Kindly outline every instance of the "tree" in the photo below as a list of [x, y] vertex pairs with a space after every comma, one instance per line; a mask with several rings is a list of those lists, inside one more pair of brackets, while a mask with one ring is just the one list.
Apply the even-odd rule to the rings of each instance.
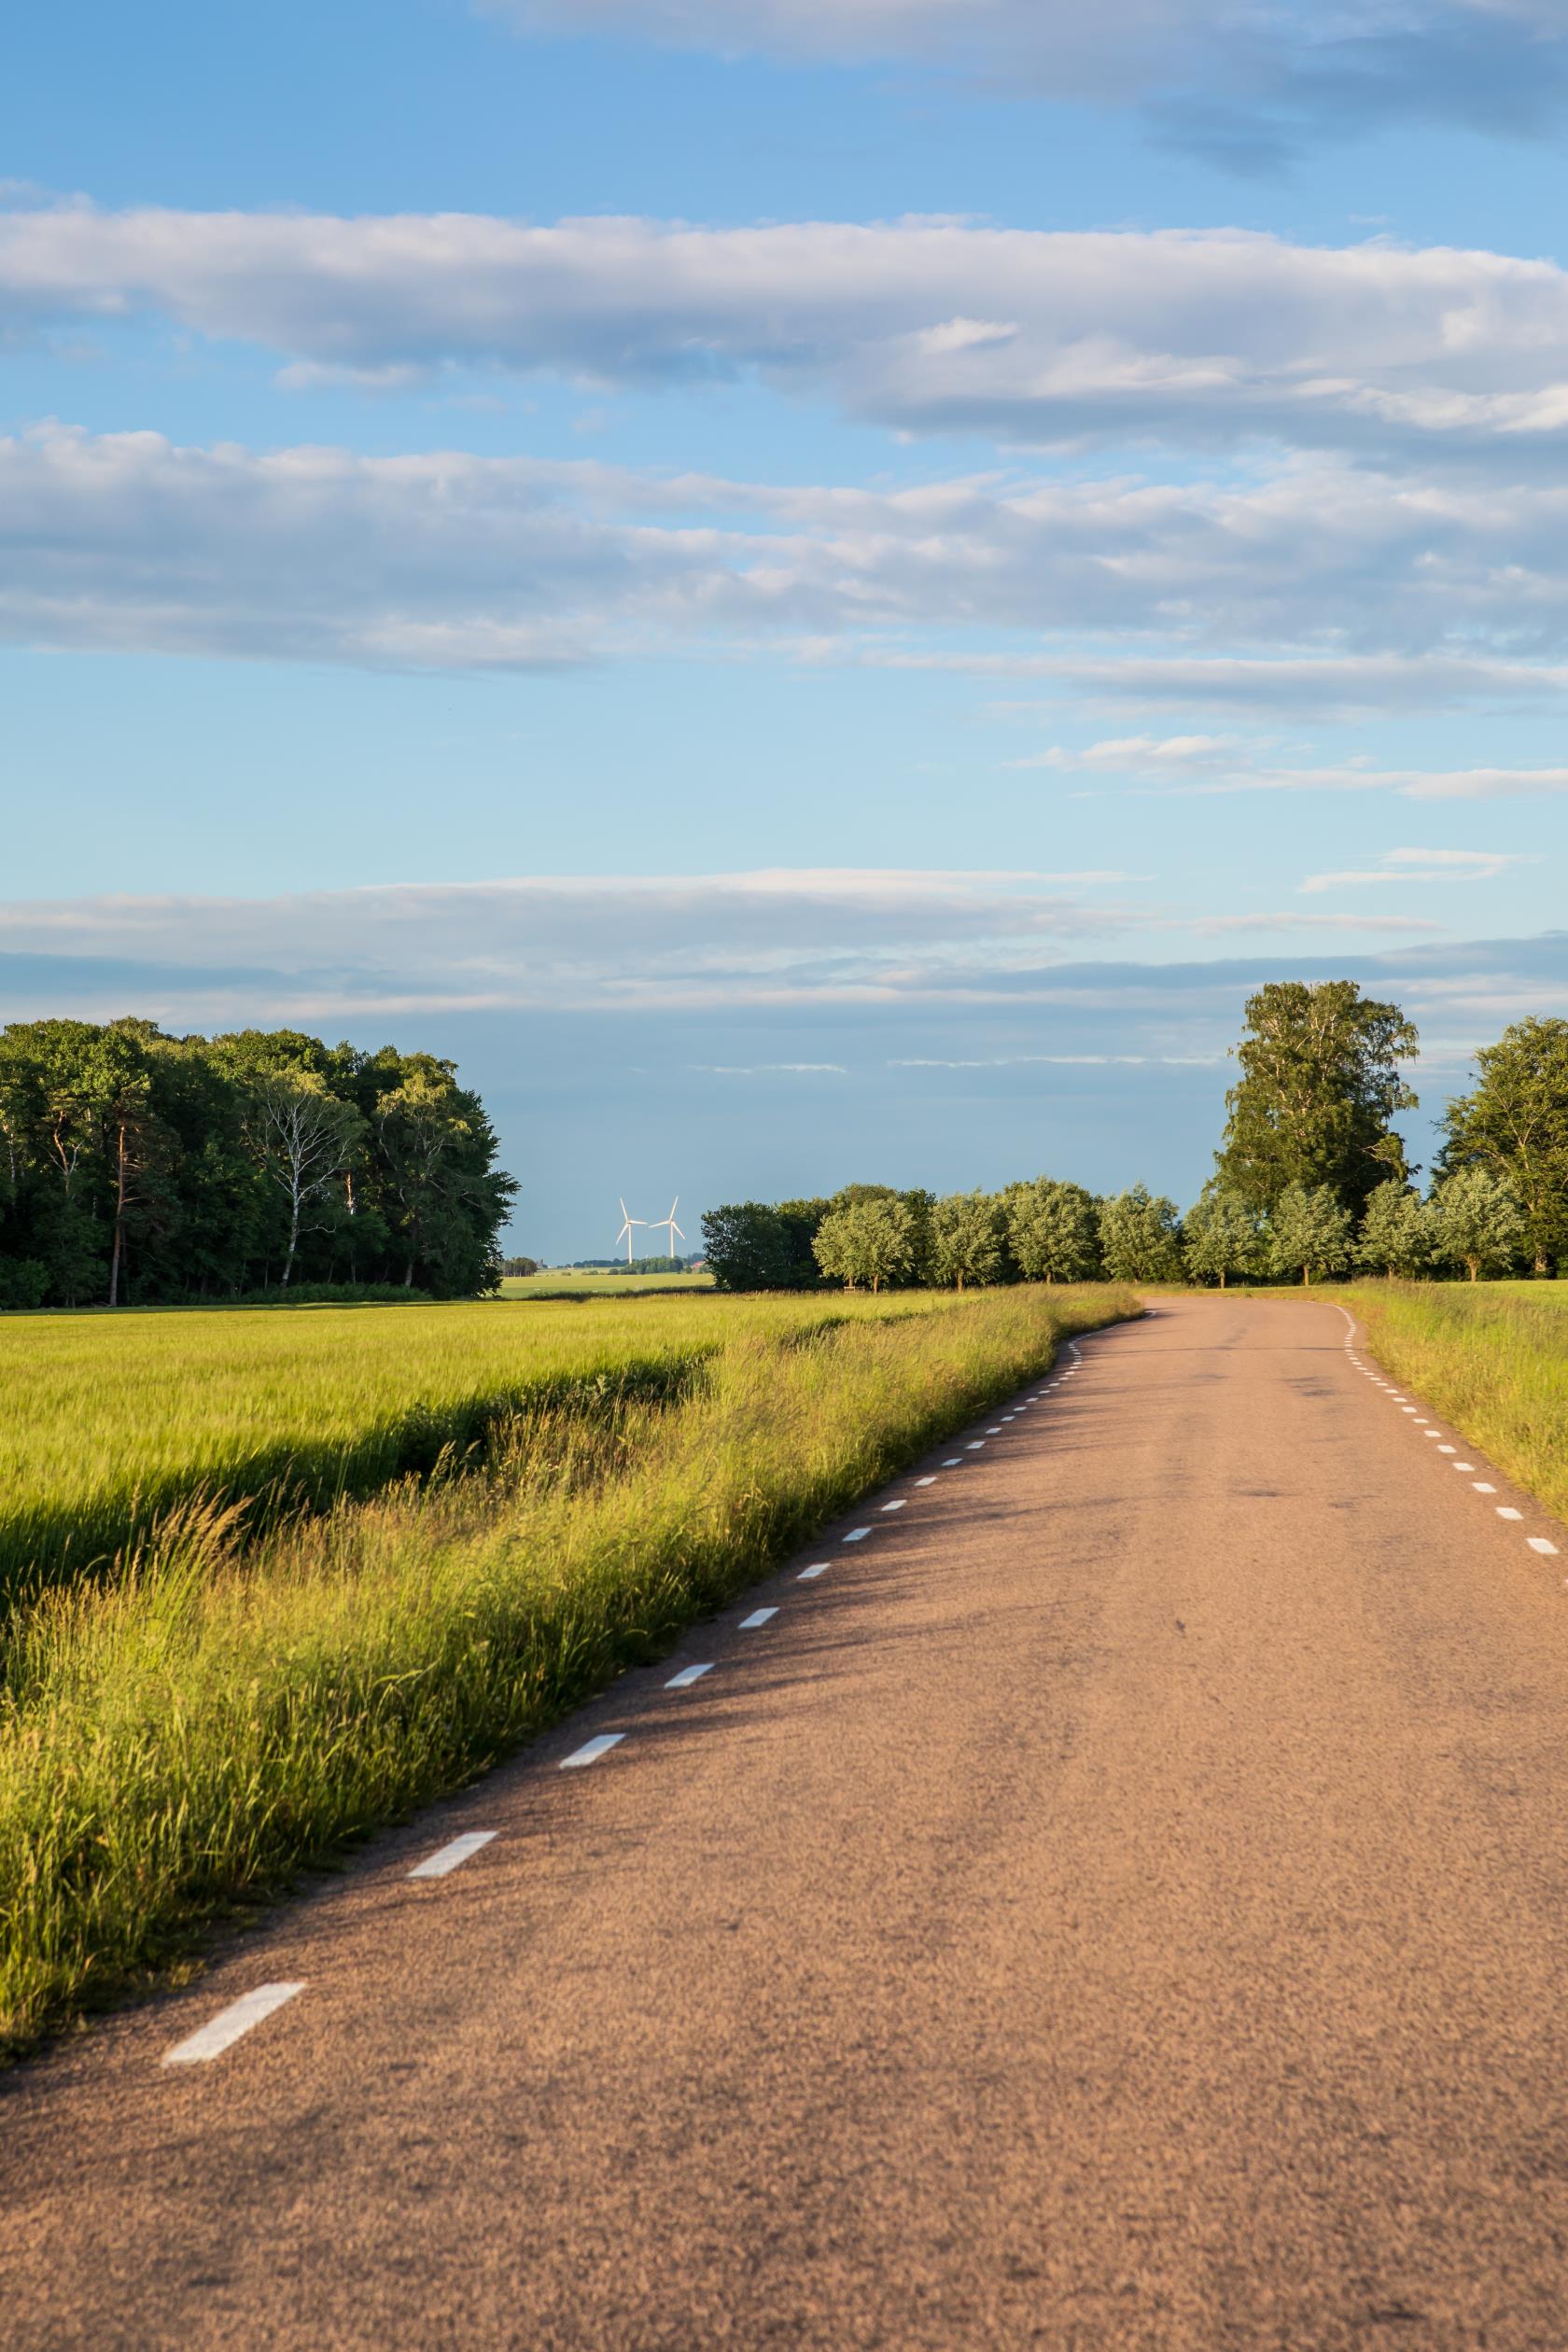
[[1411, 1187], [1392, 1178], [1374, 1190], [1367, 1199], [1355, 1254], [1357, 1264], [1392, 1279], [1396, 1274], [1412, 1278], [1431, 1264], [1437, 1252], [1436, 1215], [1431, 1204], [1422, 1201]]
[[1407, 1174], [1402, 1143], [1390, 1124], [1395, 1113], [1417, 1107], [1417, 1098], [1402, 1079], [1399, 1063], [1419, 1052], [1418, 1032], [1396, 1005], [1364, 998], [1351, 981], [1270, 983], [1246, 1002], [1246, 1032], [1235, 1051], [1242, 1075], [1226, 1096], [1228, 1120], [1217, 1166], [1222, 1179], [1253, 1208], [1270, 1213], [1286, 1190], [1328, 1188], [1356, 1208], [1381, 1181]]
[[1155, 1197], [1141, 1183], [1101, 1202], [1099, 1212], [1100, 1249], [1105, 1273], [1110, 1280], [1135, 1283], [1179, 1282], [1183, 1280], [1180, 1217], [1174, 1203], [1164, 1197]]
[[1242, 1278], [1262, 1273], [1267, 1267], [1267, 1252], [1256, 1212], [1235, 1191], [1212, 1179], [1183, 1222], [1183, 1253], [1189, 1276], [1197, 1282], [1215, 1282], [1224, 1290], [1232, 1276]]
[[1009, 1241], [1015, 1263], [1026, 1279], [1070, 1282], [1093, 1280], [1099, 1267], [1099, 1225], [1094, 1197], [1081, 1186], [1043, 1177], [1009, 1188], [1007, 1195]]
[[724, 1205], [705, 1213], [701, 1219], [705, 1253], [717, 1288], [727, 1293], [785, 1287], [791, 1261], [791, 1240], [778, 1212], [766, 1203], [749, 1202]]
[[1443, 1161], [1446, 1173], [1475, 1164], [1505, 1180], [1517, 1197], [1525, 1218], [1525, 1239], [1536, 1274], [1547, 1274], [1552, 1262], [1568, 1256], [1568, 1019], [1530, 1018], [1507, 1028], [1498, 1043], [1477, 1054], [1478, 1082], [1473, 1093], [1451, 1101], [1446, 1113], [1447, 1142]]
[[1505, 1181], [1483, 1167], [1463, 1167], [1440, 1181], [1434, 1194], [1438, 1254], [1449, 1264], [1463, 1265], [1473, 1283], [1484, 1268], [1504, 1268], [1515, 1260], [1528, 1234], [1527, 1219], [1517, 1196]]
[[[379, 1096], [373, 1115], [379, 1178], [402, 1265], [403, 1285], [413, 1287], [416, 1270], [427, 1274], [427, 1287], [492, 1289], [500, 1277], [495, 1239], [518, 1188], [513, 1181], [495, 1169], [496, 1138], [477, 1097], [456, 1085], [454, 1066], [428, 1055], [404, 1057], [398, 1085]], [[475, 1239], [484, 1237], [478, 1262], [473, 1264]], [[357, 1212], [351, 1193], [344, 1202], [350, 1217]]]
[[1299, 1273], [1303, 1283], [1309, 1286], [1315, 1276], [1342, 1272], [1351, 1263], [1353, 1253], [1353, 1219], [1327, 1183], [1310, 1187], [1293, 1183], [1279, 1197], [1269, 1221], [1268, 1254], [1271, 1270], [1281, 1277]]
[[981, 1286], [996, 1283], [1002, 1271], [1006, 1244], [1006, 1220], [1001, 1201], [978, 1189], [972, 1193], [952, 1195], [936, 1201], [931, 1212], [931, 1265], [933, 1280], [942, 1284], [951, 1283], [960, 1291], [967, 1285]]
[[875, 1293], [911, 1267], [916, 1236], [915, 1216], [905, 1202], [896, 1196], [863, 1197], [827, 1215], [814, 1239], [814, 1253], [823, 1273], [851, 1288], [865, 1284]]
[[259, 1080], [252, 1094], [248, 1131], [259, 1167], [285, 1196], [288, 1212], [288, 1239], [279, 1287], [288, 1286], [307, 1209], [313, 1208], [347, 1166], [364, 1130], [358, 1113], [329, 1093], [324, 1081], [313, 1071], [276, 1072]]

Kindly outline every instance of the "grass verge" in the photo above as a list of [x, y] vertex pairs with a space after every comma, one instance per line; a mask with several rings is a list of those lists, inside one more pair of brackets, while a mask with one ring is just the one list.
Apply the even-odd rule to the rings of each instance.
[[1362, 1320], [1378, 1360], [1399, 1380], [1419, 1393], [1548, 1509], [1568, 1521], [1568, 1318], [1555, 1286], [1379, 1283], [1356, 1286], [1333, 1294]]
[[625, 1402], [609, 1417], [545, 1410], [518, 1424], [509, 1452], [483, 1474], [339, 1508], [237, 1551], [235, 1513], [189, 1504], [115, 1583], [47, 1591], [10, 1621], [0, 1704], [0, 2048], [12, 2054], [194, 1948], [215, 1916], [278, 1891], [303, 1866], [480, 1771], [627, 1666], [659, 1655], [689, 1619], [721, 1603], [858, 1495], [1047, 1363], [1061, 1337], [1140, 1311], [1127, 1292], [1028, 1289], [908, 1302], [897, 1316], [835, 1318], [809, 1335], [760, 1317], [735, 1326], [682, 1403]]

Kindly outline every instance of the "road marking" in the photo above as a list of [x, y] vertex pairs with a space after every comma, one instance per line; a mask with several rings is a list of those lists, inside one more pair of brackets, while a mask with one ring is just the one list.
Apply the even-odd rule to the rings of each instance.
[[739, 1630], [755, 1630], [766, 1624], [777, 1612], [777, 1606], [770, 1605], [756, 1609], [740, 1621]]
[[665, 1684], [666, 1689], [678, 1689], [689, 1687], [712, 1670], [711, 1662], [691, 1665], [681, 1670]]
[[946, 1458], [943, 1465], [945, 1467], [961, 1466], [961, 1457]]
[[1456, 1453], [1457, 1449], [1450, 1444], [1439, 1444], [1439, 1453], [1450, 1456]]
[[1478, 1480], [1474, 1482], [1476, 1491], [1487, 1494], [1492, 1494], [1497, 1491], [1495, 1485]]
[[1466, 1475], [1473, 1473], [1475, 1465], [1465, 1463], [1456, 1461], [1450, 1465], [1458, 1471]]
[[1537, 1536], [1532, 1536], [1526, 1539], [1529, 1546], [1533, 1551], [1544, 1555], [1556, 1556], [1559, 1550], [1556, 1545], [1547, 1538]]
[[1403, 1412], [1407, 1415], [1416, 1415], [1417, 1408], [1407, 1404], [1402, 1408]]
[[562, 1761], [561, 1770], [592, 1765], [625, 1737], [622, 1732], [596, 1736]]
[[449, 1874], [495, 1838], [496, 1831], [486, 1830], [462, 1834], [436, 1851], [408, 1872], [410, 1879], [435, 1879]]
[[184, 2065], [207, 2062], [220, 2055], [246, 2033], [304, 1989], [302, 1981], [265, 1983], [221, 2009], [209, 2023], [164, 2052], [163, 2065]]
[[1417, 1416], [1415, 1424], [1417, 1427], [1425, 1428], [1429, 1425], [1424, 1418]]
[[970, 1441], [965, 1450], [978, 1450], [983, 1449], [985, 1440]]
[[900, 1510], [906, 1506], [906, 1499], [893, 1499], [880, 1507], [885, 1512], [890, 1512]]
[[996, 1425], [990, 1425], [987, 1431], [987, 1435], [1001, 1434], [1000, 1426]]
[[1426, 1426], [1423, 1430], [1423, 1435], [1426, 1439], [1436, 1441], [1440, 1435], [1440, 1431]]
[[801, 1572], [797, 1579], [802, 1581], [814, 1579], [820, 1576], [832, 1563], [824, 1561], [809, 1565]]
[[848, 1532], [842, 1539], [845, 1544], [855, 1543], [865, 1539], [873, 1531], [870, 1526], [863, 1526]]
[[922, 1477], [915, 1482], [917, 1487], [928, 1487], [935, 1482], [936, 1473]]
[[1519, 1521], [1522, 1519], [1522, 1512], [1512, 1506], [1496, 1506], [1496, 1515], [1506, 1520]]

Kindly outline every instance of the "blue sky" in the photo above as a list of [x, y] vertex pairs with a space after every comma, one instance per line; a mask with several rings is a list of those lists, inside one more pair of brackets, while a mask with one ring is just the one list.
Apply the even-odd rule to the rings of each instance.
[[1421, 1024], [1426, 1105], [1463, 1083], [1471, 1051], [1526, 1011], [1568, 1011], [1562, 877], [1568, 801], [1568, 275], [1561, 254], [1568, 49], [1561, 0], [1371, 0], [1354, 11], [1117, 0], [1091, 15], [1044, 0], [399, 0], [312, 8], [28, 11], [0, 96], [0, 681], [7, 820], [0, 1014], [150, 1012], [175, 1029], [279, 1020], [452, 1051], [496, 1107], [522, 1191], [517, 1243], [562, 1257], [606, 1246], [604, 1203], [820, 1190], [860, 1174], [950, 1187], [1038, 1170], [1196, 1192], [1213, 1145], [1241, 1000], [1261, 977], [1348, 972], [1400, 998]]

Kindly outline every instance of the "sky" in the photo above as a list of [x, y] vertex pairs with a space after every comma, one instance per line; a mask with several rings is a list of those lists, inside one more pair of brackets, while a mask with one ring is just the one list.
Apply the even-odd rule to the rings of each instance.
[[0, 1018], [147, 1014], [175, 1031], [278, 1024], [451, 1055], [490, 1105], [521, 1190], [511, 1243], [554, 1261], [610, 1251], [622, 1197], [651, 1219], [677, 1194], [690, 1243], [703, 1207], [876, 1180], [951, 1190], [1041, 1172], [1193, 1197], [1211, 1169], [1246, 995], [1269, 978], [1351, 975], [1420, 1024], [1418, 1159], [1478, 1047], [1526, 1014], [1568, 1014], [1568, 0], [276, 0], [267, 10], [79, 0], [13, 26], [0, 91]]

